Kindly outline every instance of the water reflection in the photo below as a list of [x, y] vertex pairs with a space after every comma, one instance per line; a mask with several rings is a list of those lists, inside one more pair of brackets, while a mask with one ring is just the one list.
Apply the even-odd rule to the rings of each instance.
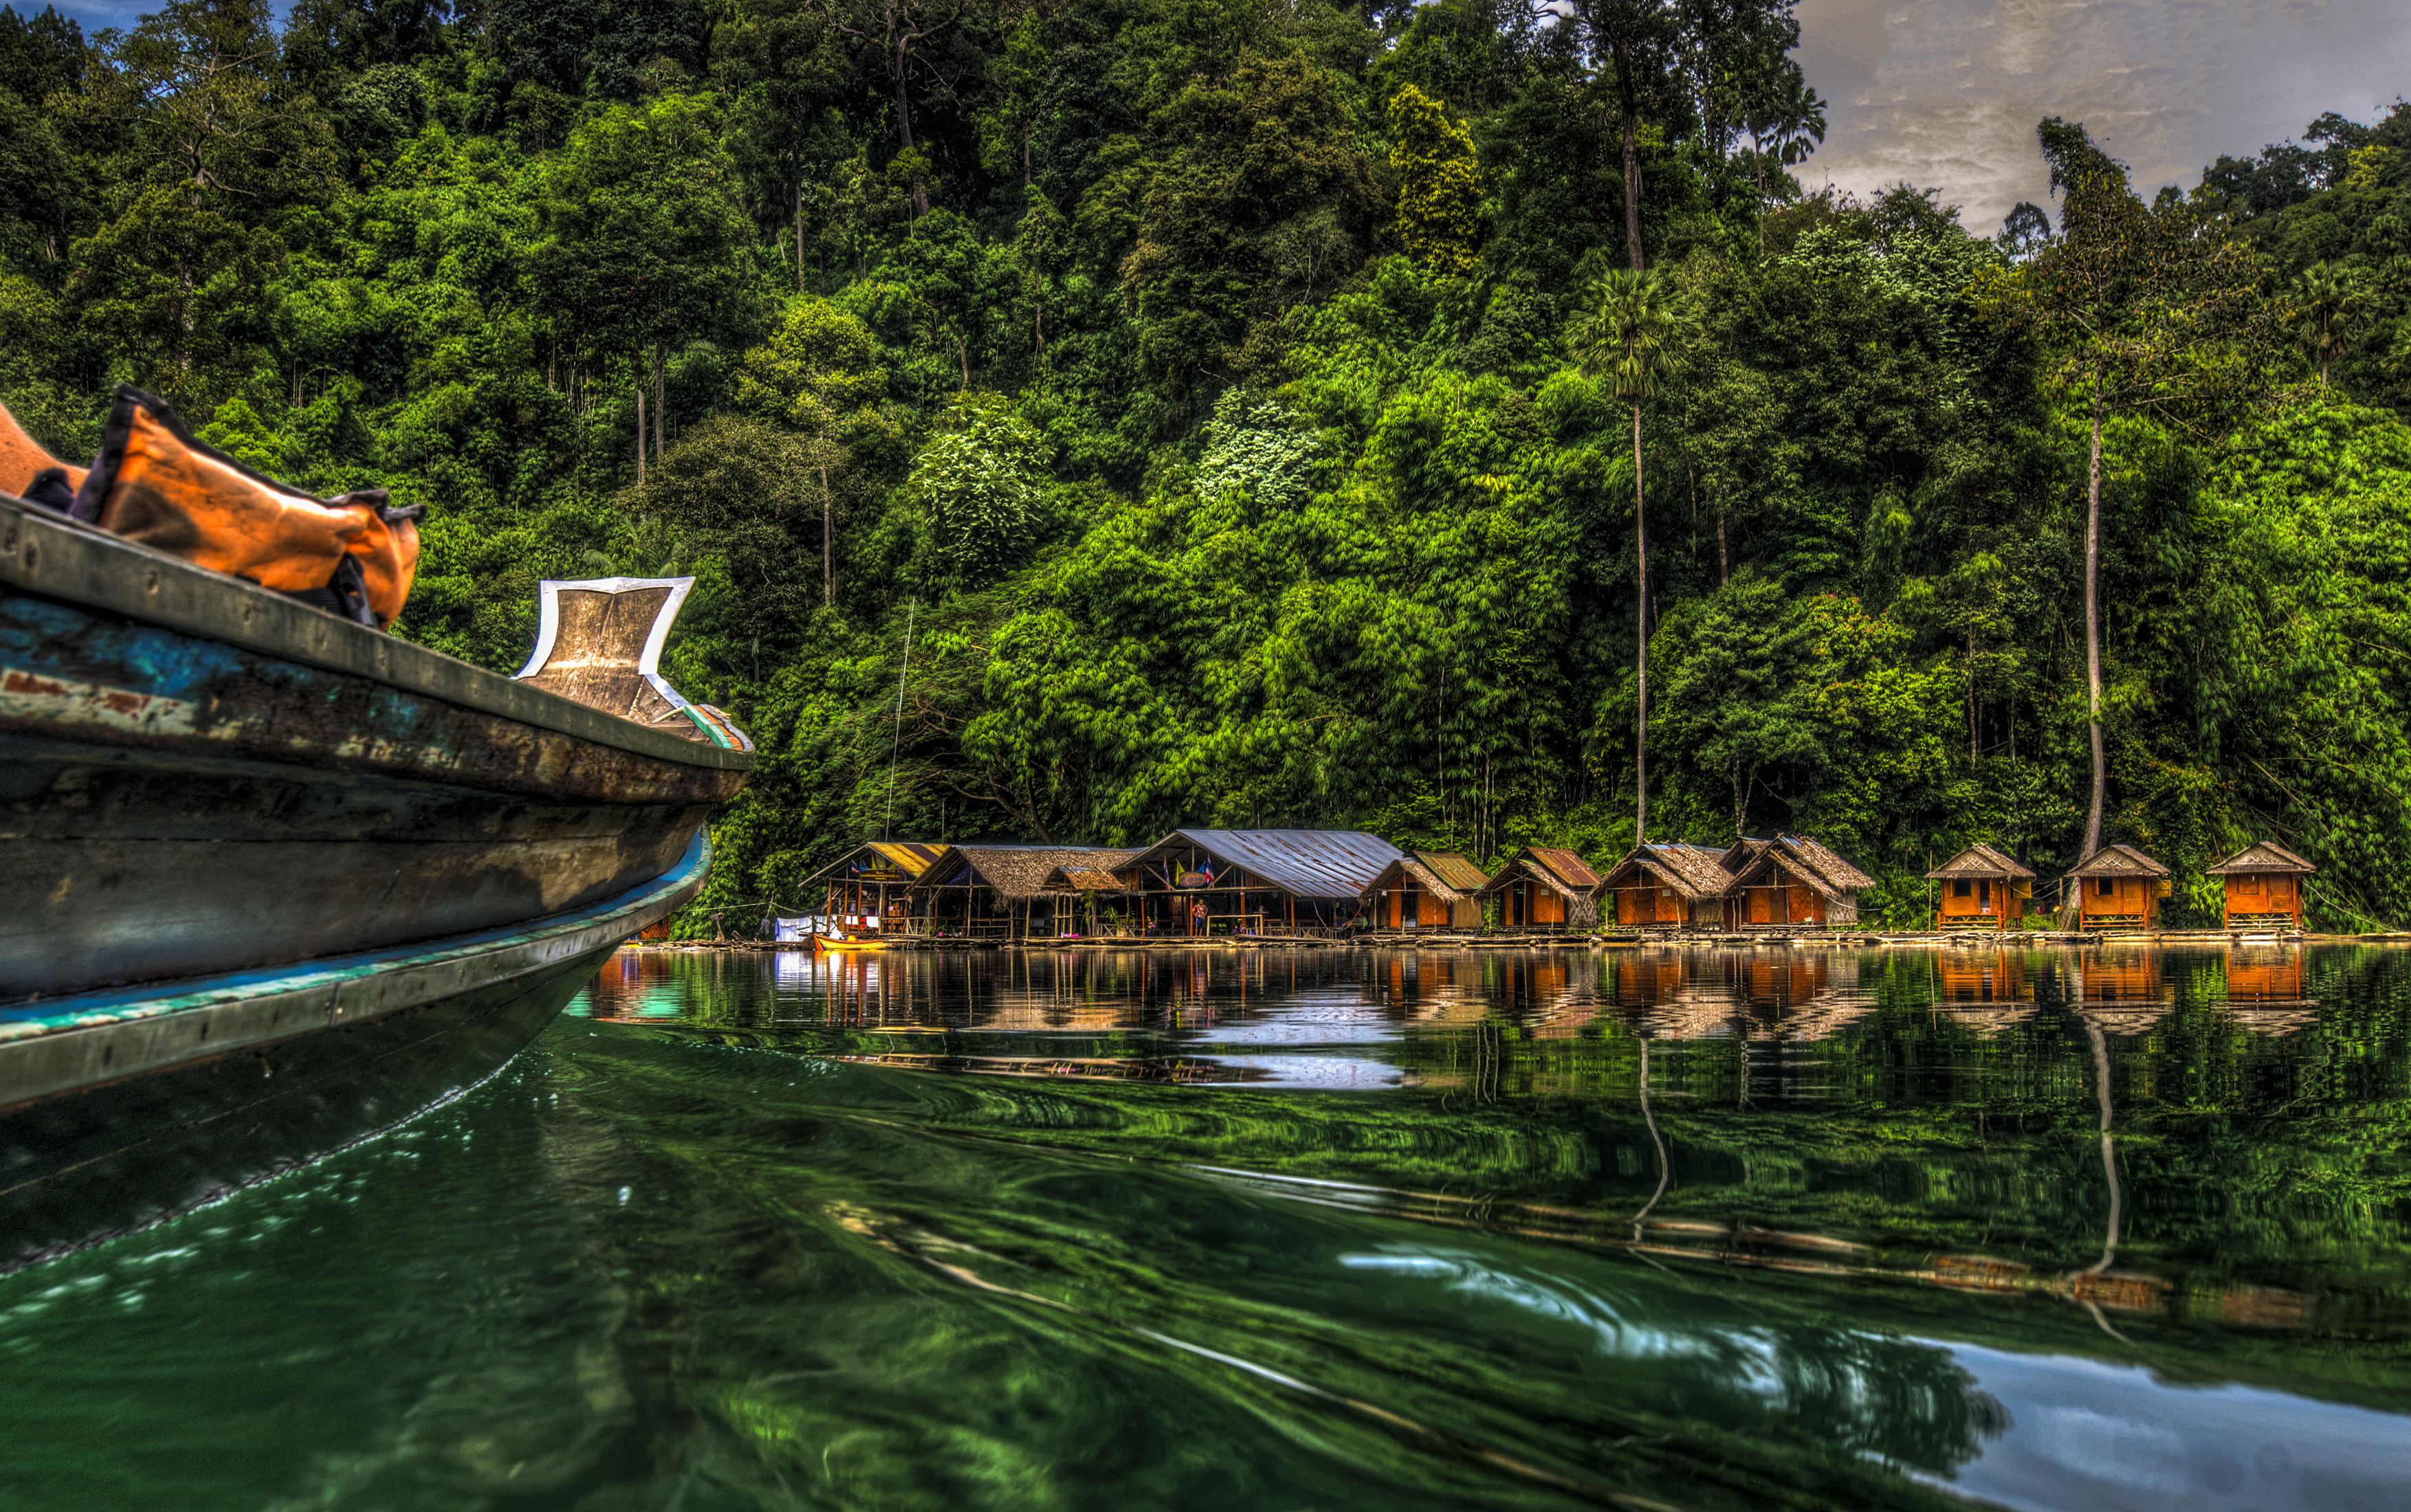
[[2411, 1479], [2410, 952], [2361, 950], [2050, 952], [1997, 942], [1951, 951], [1175, 952], [621, 953], [570, 1015], [490, 1084], [392, 1136], [126, 1242], [0, 1282], [0, 1404], [24, 1452], [0, 1458], [0, 1505], [241, 1508], [1154, 1507], [1935, 1507], [2295, 1509], [2394, 1506]]
[[[1320, 1210], [1436, 1228], [1461, 1240], [1382, 1239], [1337, 1258], [1360, 1286], [1382, 1287], [1382, 1324], [1515, 1351], [1579, 1338], [1633, 1403], [1618, 1444], [1641, 1444], [1671, 1423], [1717, 1423], [1719, 1443], [1790, 1443], [2007, 1506], [2374, 1507], [2411, 1484], [2410, 1372], [2401, 1145], [2409, 955], [2294, 948], [2025, 950], [2000, 942], [1921, 952], [1755, 949], [1516, 952], [1034, 952], [1021, 957], [884, 958], [889, 988], [866, 992], [858, 962], [779, 967], [780, 1002], [735, 1010], [723, 1026], [747, 1042], [923, 1067], [1286, 1090], [1384, 1087], [1396, 1101], [1285, 1102], [1259, 1115], [1224, 1102], [1119, 1106], [1102, 1129], [1050, 1129], [1045, 1143], [1175, 1163], [1246, 1192]], [[1502, 1254], [1497, 1235], [1637, 1266], [1618, 1273]], [[1541, 1480], [1596, 1498], [1609, 1480], [1520, 1451], [1512, 1462]], [[1443, 1439], [1460, 1430], [1435, 1417], [1413, 1429]]]

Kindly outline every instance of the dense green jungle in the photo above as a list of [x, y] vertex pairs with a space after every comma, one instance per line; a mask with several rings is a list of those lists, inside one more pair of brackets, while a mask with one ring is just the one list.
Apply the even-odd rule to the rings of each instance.
[[[1878, 878], [1873, 917], [1920, 913], [1933, 859], [1982, 838], [2053, 876], [2098, 829], [2176, 866], [2170, 923], [2207, 919], [2217, 894], [2200, 868], [2249, 837], [2276, 837], [2320, 862], [2311, 912], [2335, 928], [2411, 919], [2411, 106], [2216, 161], [2194, 185], [2141, 185], [2075, 122], [2037, 124], [2053, 193], [1987, 236], [1934, 191], [1902, 183], [1865, 198], [1805, 183], [1824, 109], [1795, 64], [1791, 0], [1576, 0], [1549, 15], [1498, 0], [175, 0], [124, 32], [0, 8], [0, 400], [60, 455], [89, 456], [116, 382], [170, 398], [212, 445], [323, 492], [379, 485], [431, 509], [405, 636], [504, 672], [532, 645], [539, 578], [692, 574], [699, 582], [664, 670], [750, 728], [767, 759], [716, 829], [721, 865], [688, 932], [803, 904], [801, 879], [862, 835], [1145, 844], [1176, 824], [1350, 826], [1486, 861], [1528, 841], [1609, 858], [1646, 833], [1712, 843], [1779, 828], [1818, 835]], [[2087, 523], [2097, 516], [2097, 598], [2088, 618]]]

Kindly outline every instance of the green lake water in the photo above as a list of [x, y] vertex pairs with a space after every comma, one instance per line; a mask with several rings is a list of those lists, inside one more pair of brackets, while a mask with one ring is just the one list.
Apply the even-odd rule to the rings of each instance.
[[482, 1087], [391, 1134], [155, 1229], [0, 1281], [0, 1509], [708, 1508], [2009, 1507], [2258, 1512], [2411, 1506], [2411, 952], [2343, 948], [2153, 951], [1078, 952], [855, 954], [622, 952], [532, 1048]]

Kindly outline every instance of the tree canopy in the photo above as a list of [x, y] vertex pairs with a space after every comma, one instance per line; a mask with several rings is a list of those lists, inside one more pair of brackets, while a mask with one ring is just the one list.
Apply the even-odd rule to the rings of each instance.
[[[1783, 828], [1824, 836], [1879, 880], [1869, 911], [1914, 916], [1932, 859], [1982, 839], [2054, 876], [2098, 829], [2171, 863], [2183, 918], [2211, 861], [2250, 837], [2274, 837], [2319, 861], [2312, 911], [2329, 923], [2411, 921], [2411, 758], [2399, 727], [2411, 625], [2395, 601], [2411, 545], [2411, 107], [2367, 124], [2324, 113], [2296, 141], [2215, 161], [2192, 187], [2142, 186], [2077, 122], [2038, 124], [2051, 194], [1987, 228], [1911, 183], [1856, 197], [1803, 182], [1824, 124], [1790, 0], [1246, 6], [680, 0], [170, 2], [130, 28], [88, 34], [55, 11], [0, 8], [0, 399], [53, 450], [89, 455], [114, 381], [168, 393], [217, 444], [310, 487], [381, 487], [432, 508], [405, 635], [495, 669], [524, 659], [539, 578], [675, 572], [698, 580], [665, 670], [691, 695], [733, 710], [765, 752], [753, 787], [724, 813], [707, 912], [769, 909], [884, 812], [893, 754], [896, 835], [1142, 843], [1174, 823], [1350, 825], [1490, 861], [1531, 841], [1611, 859], [1637, 832], [1711, 844]], [[1602, 313], [1645, 284], [1648, 330]]]

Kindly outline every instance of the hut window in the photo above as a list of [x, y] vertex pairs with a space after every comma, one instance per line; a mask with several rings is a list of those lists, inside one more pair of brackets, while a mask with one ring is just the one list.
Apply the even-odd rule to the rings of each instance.
[[1962, 898], [1972, 896], [1972, 883], [1968, 879], [1954, 880], [1952, 896]]
[[2115, 891], [2114, 879], [2105, 877], [2097, 880], [2097, 895], [2106, 897], [2113, 895]]

